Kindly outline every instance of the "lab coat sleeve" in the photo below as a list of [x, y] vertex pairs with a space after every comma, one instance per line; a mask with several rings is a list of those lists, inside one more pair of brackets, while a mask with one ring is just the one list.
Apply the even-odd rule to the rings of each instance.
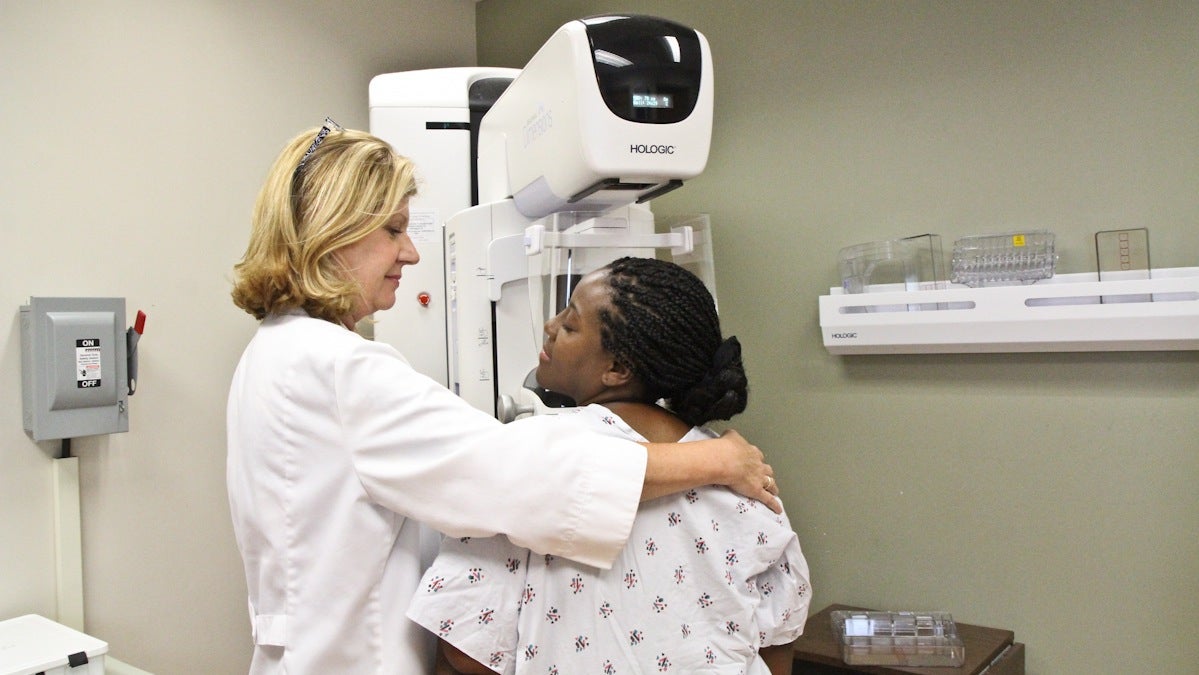
[[370, 499], [400, 515], [415, 518], [451, 536], [486, 536], [505, 533], [518, 545], [602, 568], [609, 567], [629, 534], [638, 507], [646, 465], [646, 450], [634, 442], [593, 433], [560, 416], [544, 416], [505, 425], [472, 407], [429, 378], [415, 372], [393, 348], [367, 341], [335, 361], [334, 380], [340, 421], [353, 465]]

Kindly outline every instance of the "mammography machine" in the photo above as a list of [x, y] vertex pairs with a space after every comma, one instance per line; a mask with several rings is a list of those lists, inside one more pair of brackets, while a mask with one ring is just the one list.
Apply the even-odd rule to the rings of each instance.
[[536, 366], [544, 322], [559, 311], [580, 276], [622, 255], [654, 256], [667, 250], [712, 286], [712, 266], [705, 219], [671, 228], [655, 221], [647, 202], [702, 172], [709, 152], [712, 121], [712, 67], [704, 35], [671, 21], [643, 16], [604, 16], [570, 22], [555, 32], [522, 70], [455, 68], [385, 74], [373, 79], [370, 86], [370, 129], [417, 163], [421, 194], [411, 202], [411, 235], [422, 257], [421, 265], [407, 269], [396, 307], [376, 316], [376, 339], [399, 346], [418, 370], [445, 383], [472, 404], [506, 421], [545, 405], [530, 374]]

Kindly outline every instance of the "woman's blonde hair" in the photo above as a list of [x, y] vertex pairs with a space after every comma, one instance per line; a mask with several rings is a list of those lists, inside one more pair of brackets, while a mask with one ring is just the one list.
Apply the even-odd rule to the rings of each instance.
[[396, 153], [387, 142], [365, 132], [336, 128], [328, 132], [312, 152], [310, 148], [323, 128], [313, 128], [293, 138], [277, 157], [258, 196], [253, 213], [251, 237], [244, 256], [234, 267], [235, 278], [232, 296], [234, 303], [260, 320], [268, 315], [300, 309], [315, 317], [339, 323], [348, 314], [361, 290], [333, 254], [383, 226], [417, 190], [412, 162]]

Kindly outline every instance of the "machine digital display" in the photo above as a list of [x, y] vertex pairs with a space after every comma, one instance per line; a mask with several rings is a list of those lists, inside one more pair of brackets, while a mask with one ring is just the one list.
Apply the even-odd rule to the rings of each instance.
[[674, 107], [674, 103], [673, 96], [668, 94], [648, 93], [632, 93], [632, 106], [635, 108], [647, 108], [668, 109]]

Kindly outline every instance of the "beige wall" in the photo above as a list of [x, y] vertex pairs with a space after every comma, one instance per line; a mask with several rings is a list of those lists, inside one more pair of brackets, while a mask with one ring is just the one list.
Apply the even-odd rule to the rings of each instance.
[[712, 155], [706, 173], [655, 205], [658, 213], [710, 212], [715, 233], [718, 285], [726, 328], [745, 344], [752, 387], [750, 410], [735, 422], [772, 456], [810, 563], [818, 607], [835, 601], [887, 608], [947, 609], [963, 621], [1010, 628], [1028, 645], [1028, 671], [1037, 675], [1194, 672], [1196, 640], [1190, 622], [1199, 594], [1199, 352], [832, 357], [822, 348], [816, 298], [838, 283], [836, 251], [849, 244], [931, 231], [952, 238], [1012, 226], [1045, 226], [1057, 232], [1063, 272], [1093, 270], [1093, 232], [1104, 229], [1147, 226], [1156, 266], [1199, 266], [1199, 4], [1192, 2], [960, 2], [572, 0], [486, 0], [478, 8], [479, 61], [490, 65], [521, 66], [553, 30], [569, 19], [627, 8], [676, 19], [706, 33], [715, 61], [716, 115]]
[[58, 444], [32, 442], [21, 430], [19, 308], [32, 295], [124, 295], [131, 318], [139, 308], [149, 315], [141, 350], [139, 391], [131, 400], [130, 433], [78, 439], [73, 446], [81, 461], [84, 576], [88, 631], [109, 642], [114, 656], [160, 674], [245, 672], [251, 651], [243, 574], [230, 527], [224, 482], [224, 399], [232, 369], [255, 324], [228, 301], [228, 275], [246, 242], [251, 202], [270, 161], [288, 137], [330, 115], [346, 126], [367, 126], [367, 81], [378, 72], [475, 64], [474, 3], [470, 0], [371, 0], [366, 2], [198, 0], [110, 0], [103, 2], [5, 0], [0, 28], [0, 191], [0, 307], [7, 307], [0, 345], [0, 619], [32, 612], [55, 617], [50, 458]]

